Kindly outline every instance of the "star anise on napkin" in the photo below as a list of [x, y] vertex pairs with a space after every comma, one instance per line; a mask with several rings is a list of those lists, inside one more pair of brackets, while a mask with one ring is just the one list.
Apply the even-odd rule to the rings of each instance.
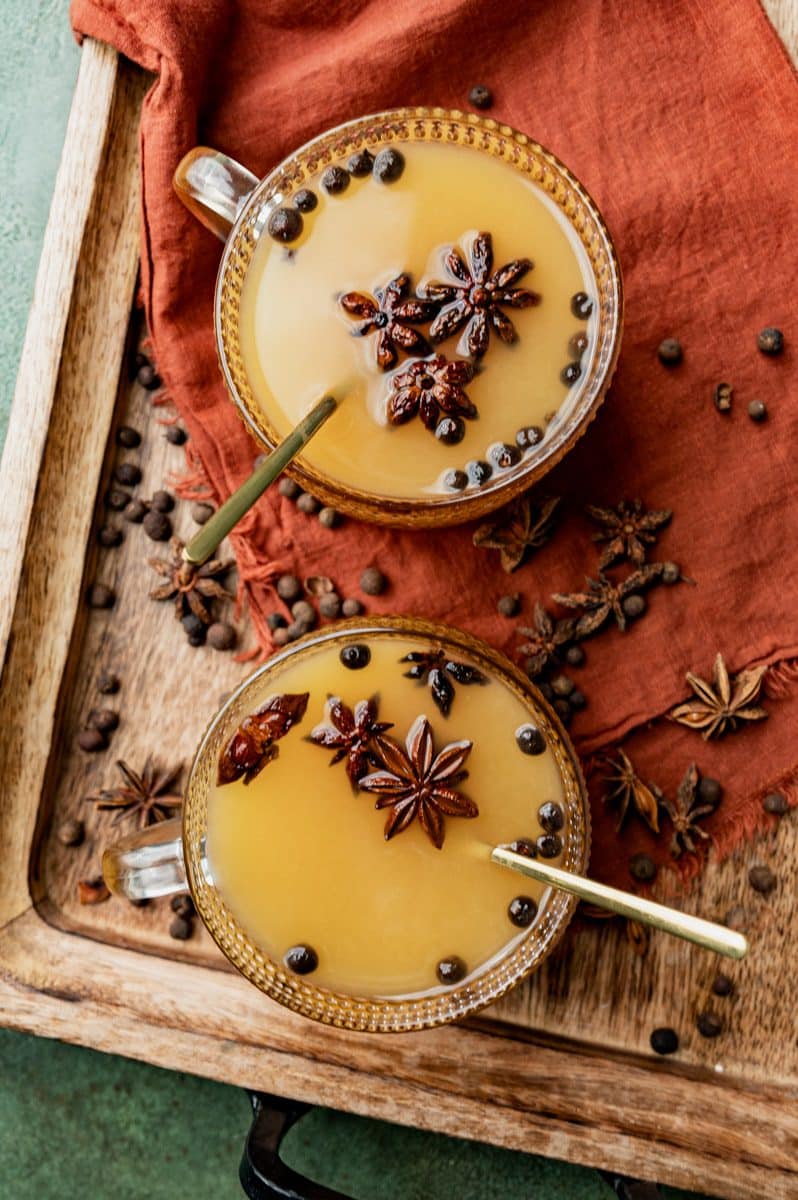
[[608, 805], [617, 805], [618, 809], [617, 831], [621, 830], [631, 806], [642, 818], [654, 832], [659, 832], [658, 799], [652, 788], [641, 780], [626, 753], [619, 749], [617, 753], [617, 760], [607, 755], [601, 759], [602, 764], [608, 768], [609, 772], [605, 777], [606, 791], [603, 798]]
[[560, 502], [560, 497], [551, 497], [541, 501], [535, 501], [528, 495], [523, 495], [503, 508], [489, 521], [479, 526], [473, 534], [473, 544], [478, 547], [499, 550], [502, 568], [508, 573], [515, 571], [522, 563], [529, 552], [536, 550], [546, 543], [552, 532], [555, 512]]
[[468, 664], [450, 659], [444, 651], [439, 649], [428, 651], [411, 651], [398, 661], [412, 664], [405, 673], [406, 677], [417, 680], [422, 684], [428, 684], [434, 702], [444, 717], [448, 716], [455, 694], [455, 683], [460, 685], [483, 684], [488, 682], [482, 673]]
[[355, 706], [354, 711], [343, 702], [340, 697], [330, 697], [327, 707], [327, 721], [316, 725], [309, 735], [309, 740], [319, 746], [336, 751], [330, 761], [331, 766], [346, 758], [346, 771], [352, 786], [357, 787], [358, 782], [368, 770], [370, 763], [369, 748], [373, 738], [392, 727], [391, 723], [377, 721], [378, 702], [376, 698], [359, 701]]
[[466, 739], [447, 744], [436, 756], [432, 728], [426, 717], [418, 716], [407, 734], [404, 748], [393, 738], [379, 735], [374, 739], [373, 754], [381, 769], [360, 778], [359, 788], [377, 796], [375, 808], [390, 808], [384, 829], [386, 841], [403, 831], [417, 818], [424, 832], [438, 849], [442, 847], [445, 835], [444, 816], [474, 818], [478, 816], [477, 805], [455, 788], [468, 777], [463, 768], [474, 743]]
[[696, 839], [709, 840], [709, 834], [697, 823], [715, 811], [715, 805], [698, 803], [697, 794], [699, 775], [696, 764], [690, 764], [678, 788], [675, 802], [664, 796], [661, 801], [669, 816], [673, 826], [673, 834], [670, 845], [671, 852], [674, 857], [679, 857], [684, 849], [689, 853], [696, 853]]
[[225, 589], [220, 581], [235, 564], [234, 560], [213, 559], [199, 566], [188, 563], [182, 557], [184, 545], [177, 537], [170, 540], [171, 559], [151, 558], [147, 560], [149, 566], [168, 581], [150, 592], [150, 598], [159, 601], [174, 600], [177, 618], [181, 619], [191, 612], [205, 624], [210, 625], [214, 619], [210, 606], [213, 598], [235, 600], [234, 594]]
[[443, 411], [448, 415], [471, 419], [477, 416], [477, 410], [463, 388], [473, 377], [474, 369], [471, 363], [465, 360], [451, 362], [439, 355], [432, 358], [414, 360], [402, 371], [393, 376], [387, 406], [388, 421], [393, 425], [401, 425], [418, 416], [427, 429], [434, 432]]
[[567, 608], [580, 608], [585, 610], [576, 622], [575, 633], [576, 638], [583, 638], [597, 631], [612, 614], [618, 628], [623, 632], [626, 627], [626, 617], [621, 604], [626, 597], [639, 592], [660, 576], [662, 572], [662, 564], [656, 563], [642, 566], [623, 580], [616, 583], [600, 572], [598, 579], [587, 578], [587, 591], [569, 594], [554, 593], [552, 599]]
[[527, 656], [526, 669], [531, 679], [540, 674], [547, 665], [558, 660], [560, 648], [573, 641], [576, 621], [572, 619], [554, 620], [541, 603], [536, 602], [533, 613], [533, 626], [518, 626], [516, 632], [526, 639], [518, 648], [520, 654]]
[[590, 505], [586, 508], [587, 515], [595, 522], [604, 527], [592, 537], [595, 542], [606, 542], [599, 561], [599, 570], [603, 570], [618, 559], [625, 558], [638, 565], [645, 561], [647, 545], [653, 544], [656, 539], [656, 531], [669, 522], [672, 516], [671, 510], [656, 510], [646, 511], [639, 499], [630, 501], [624, 500], [615, 508], [606, 508]]
[[175, 789], [182, 770], [182, 763], [172, 768], [162, 768], [149, 756], [140, 774], [121, 759], [116, 764], [122, 781], [114, 787], [93, 792], [87, 798], [101, 810], [116, 810], [115, 824], [125, 815], [138, 816], [140, 829], [172, 817], [182, 804], [181, 793]]
[[694, 730], [701, 730], [705, 740], [736, 729], [738, 723], [766, 719], [768, 714], [764, 708], [754, 705], [760, 692], [766, 668], [762, 666], [743, 670], [731, 680], [723, 657], [718, 653], [713, 668], [713, 680], [711, 684], [690, 671], [685, 678], [695, 694], [694, 698], [673, 708], [667, 715], [674, 721]]
[[407, 296], [410, 280], [407, 274], [400, 274], [381, 289], [375, 289], [374, 295], [356, 292], [345, 293], [339, 297], [339, 302], [346, 312], [362, 319], [352, 332], [357, 336], [364, 336], [377, 331], [376, 350], [376, 362], [384, 370], [388, 370], [397, 363], [399, 349], [418, 354], [430, 354], [431, 348], [425, 337], [412, 326], [431, 321], [438, 311], [438, 304], [432, 300]]
[[541, 297], [530, 289], [513, 287], [534, 265], [528, 258], [515, 259], [493, 272], [493, 250], [491, 233], [481, 232], [474, 238], [466, 259], [459, 247], [451, 247], [445, 258], [445, 265], [453, 278], [451, 282], [431, 282], [424, 287], [424, 296], [444, 306], [430, 327], [430, 336], [434, 343], [445, 340], [466, 325], [466, 340], [469, 354], [479, 358], [487, 351], [492, 330], [506, 343], [514, 342], [517, 335], [513, 324], [503, 311], [502, 307], [523, 308], [539, 303]]
[[243, 777], [244, 785], [251, 783], [269, 762], [278, 756], [279, 748], [275, 743], [287, 734], [291, 728], [303, 719], [310, 693], [276, 695], [271, 697], [254, 713], [246, 717], [233, 735], [220, 755], [217, 780], [219, 785], [231, 783]]

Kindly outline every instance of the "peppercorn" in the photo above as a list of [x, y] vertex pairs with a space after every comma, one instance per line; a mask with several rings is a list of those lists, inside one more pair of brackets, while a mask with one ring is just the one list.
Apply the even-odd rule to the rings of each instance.
[[657, 352], [660, 362], [667, 367], [673, 367], [678, 365], [682, 362], [683, 356], [683, 351], [680, 342], [674, 338], [666, 338], [660, 344]]
[[303, 220], [297, 208], [279, 207], [270, 215], [267, 225], [267, 231], [270, 237], [281, 243], [289, 243], [296, 240], [301, 234], [303, 230]]
[[554, 833], [545, 833], [536, 838], [536, 847], [539, 855], [543, 858], [549, 859], [557, 857], [562, 852], [562, 841], [558, 834]]
[[116, 598], [116, 594], [112, 588], [100, 583], [94, 583], [89, 588], [87, 592], [87, 602], [89, 607], [99, 609], [110, 609], [114, 605]]
[[187, 920], [193, 918], [196, 914], [196, 910], [191, 896], [187, 893], [181, 893], [172, 897], [170, 903], [170, 907], [173, 912]]
[[541, 428], [537, 426], [529, 426], [518, 430], [515, 436], [516, 443], [521, 450], [525, 451], [537, 445], [543, 438], [543, 432]]
[[493, 96], [489, 88], [483, 85], [475, 85], [470, 90], [468, 96], [469, 103], [474, 107], [480, 110], [485, 110], [490, 108], [493, 103]]
[[115, 731], [119, 724], [119, 714], [115, 711], [107, 708], [91, 709], [88, 715], [87, 722], [88, 726], [106, 734]]
[[107, 507], [115, 511], [119, 511], [123, 510], [131, 499], [130, 494], [113, 486], [107, 491], [105, 499]]
[[295, 620], [287, 626], [286, 632], [288, 641], [294, 641], [308, 633], [312, 627], [311, 622], [300, 620]]
[[500, 469], [505, 470], [517, 464], [521, 458], [521, 451], [517, 446], [513, 446], [506, 443], [498, 443], [491, 447], [489, 451], [489, 456], [493, 464]]
[[203, 628], [195, 633], [188, 634], [187, 641], [189, 645], [195, 648], [201, 647], [205, 644], [207, 635], [205, 625]]
[[107, 748], [108, 742], [106, 735], [99, 730], [95, 729], [84, 729], [78, 733], [77, 742], [80, 749], [87, 753], [95, 753]]
[[312, 604], [308, 600], [300, 599], [291, 605], [291, 613], [295, 621], [306, 623], [311, 626], [315, 623], [316, 617], [316, 612]]
[[780, 792], [774, 792], [767, 795], [763, 801], [763, 808], [770, 813], [779, 816], [785, 815], [789, 807], [786, 796]]
[[226, 651], [231, 649], [235, 646], [237, 638], [236, 632], [233, 626], [225, 622], [214, 622], [209, 627], [207, 633], [207, 640], [211, 647], [220, 651]]
[[444, 416], [437, 424], [434, 431], [435, 437], [441, 442], [446, 445], [455, 445], [462, 441], [465, 435], [466, 430], [465, 423], [460, 417], [452, 416]]
[[326, 619], [336, 619], [339, 615], [341, 611], [341, 600], [337, 593], [332, 593], [324, 594], [319, 601], [319, 614]]
[[451, 469], [446, 471], [443, 477], [443, 485], [447, 490], [456, 491], [460, 491], [464, 490], [468, 483], [468, 477], [461, 469]]
[[373, 565], [364, 570], [361, 575], [359, 584], [360, 588], [366, 595], [373, 596], [377, 596], [383, 593], [387, 586], [387, 579], [379, 569]]
[[513, 841], [509, 845], [509, 849], [515, 853], [528, 858], [537, 858], [537, 850], [534, 843], [529, 838], [521, 838]]
[[288, 622], [282, 613], [277, 612], [269, 613], [266, 619], [268, 627], [272, 632], [277, 629], [285, 627]]
[[641, 882], [651, 882], [655, 877], [657, 873], [657, 868], [653, 859], [648, 855], [644, 853], [639, 853], [632, 856], [629, 861], [629, 870], [632, 877]]
[[332, 165], [325, 170], [322, 175], [320, 181], [320, 185], [327, 194], [333, 196], [342, 194], [348, 187], [350, 183], [350, 175], [346, 169], [338, 165]]
[[622, 602], [622, 609], [625, 615], [630, 619], [635, 619], [644, 613], [647, 607], [645, 598], [641, 595], [637, 594], [633, 594], [624, 598]]
[[57, 833], [57, 838], [62, 845], [69, 847], [74, 847], [80, 845], [84, 841], [85, 833], [85, 828], [84, 824], [81, 820], [74, 818], [68, 818], [60, 824]]
[[558, 674], [551, 679], [551, 686], [555, 696], [568, 698], [575, 688], [574, 682], [567, 676], [563, 674]]
[[298, 483], [292, 479], [286, 476], [282, 476], [279, 481], [278, 486], [278, 493], [282, 496], [292, 501], [297, 500], [301, 493], [301, 489]]
[[721, 800], [723, 793], [723, 787], [719, 781], [710, 777], [702, 777], [699, 782], [697, 789], [697, 799], [703, 805], [709, 806], [713, 809], [717, 808]]
[[516, 731], [515, 738], [519, 749], [525, 754], [535, 756], [542, 754], [546, 749], [546, 742], [543, 733], [535, 726], [530, 723], [522, 726]]
[[715, 977], [712, 984], [712, 992], [716, 995], [725, 997], [731, 995], [734, 990], [734, 983], [730, 977], [719, 971]]
[[97, 537], [99, 544], [107, 548], [111, 548], [119, 546], [123, 542], [124, 535], [121, 529], [111, 525], [104, 525], [98, 530]]
[[775, 356], [781, 354], [784, 346], [784, 340], [782, 332], [778, 329], [773, 327], [766, 327], [760, 331], [757, 337], [757, 345], [759, 350], [764, 354], [771, 356]]
[[678, 564], [670, 561], [664, 563], [661, 575], [662, 582], [670, 586], [676, 583], [681, 579], [681, 570]]
[[767, 417], [767, 408], [764, 402], [760, 400], [752, 400], [749, 404], [747, 410], [749, 418], [756, 423], [760, 423], [765, 421]]
[[723, 1029], [723, 1022], [717, 1015], [710, 1011], [704, 1011], [698, 1015], [696, 1022], [696, 1026], [701, 1036], [710, 1039], [719, 1036]]
[[296, 576], [289, 574], [284, 574], [277, 579], [276, 590], [279, 597], [287, 603], [291, 603], [301, 598], [303, 590], [301, 582]]
[[272, 641], [275, 646], [281, 647], [287, 644], [289, 640], [288, 625], [280, 627], [272, 631]]
[[572, 361], [565, 365], [560, 372], [560, 378], [562, 382], [568, 386], [572, 386], [581, 376], [581, 367], [578, 362]]
[[537, 905], [533, 898], [525, 896], [516, 896], [510, 903], [508, 907], [508, 915], [511, 922], [518, 927], [524, 928], [531, 925], [537, 913]]
[[373, 174], [375, 178], [384, 183], [391, 183], [396, 181], [404, 171], [405, 160], [401, 152], [394, 148], [388, 147], [378, 152], [374, 160]]
[[541, 826], [546, 833], [557, 833], [563, 828], [565, 821], [564, 814], [561, 806], [553, 802], [549, 801], [542, 804], [538, 811], [538, 820]]
[[520, 598], [518, 593], [502, 596], [497, 603], [497, 609], [500, 615], [510, 618], [516, 616], [520, 608]]
[[481, 460], [475, 460], [468, 463], [466, 467], [466, 471], [469, 481], [477, 486], [481, 486], [491, 478], [492, 474], [492, 468], [488, 463]]
[[585, 660], [585, 654], [583, 649], [577, 644], [569, 645], [564, 656], [566, 663], [571, 666], [579, 666], [583, 664]]
[[570, 723], [572, 716], [572, 711], [568, 700], [562, 697], [556, 697], [553, 702], [553, 707], [563, 724], [567, 727]]
[[583, 693], [577, 689], [574, 689], [568, 697], [569, 704], [572, 710], [579, 711], [585, 708], [587, 704], [587, 699]]
[[293, 199], [294, 206], [300, 213], [308, 213], [314, 210], [318, 204], [318, 198], [312, 190], [304, 188], [297, 191]]
[[568, 344], [568, 352], [573, 359], [580, 360], [589, 343], [589, 339], [584, 331], [579, 331], [570, 338]]
[[97, 682], [97, 688], [100, 693], [105, 694], [114, 694], [118, 692], [120, 687], [120, 680], [115, 674], [104, 671], [100, 673]]
[[213, 515], [215, 510], [212, 505], [206, 503], [196, 502], [191, 507], [191, 516], [194, 522], [199, 525], [204, 525]]
[[206, 626], [199, 616], [192, 612], [187, 612], [181, 619], [181, 623], [184, 630], [188, 636], [197, 635], [206, 632]]
[[138, 447], [141, 443], [141, 436], [134, 428], [127, 426], [121, 426], [117, 429], [116, 436], [116, 441], [119, 446], [129, 449]]
[[361, 602], [355, 598], [345, 598], [342, 604], [342, 613], [344, 617], [350, 618], [360, 615], [363, 609]]
[[148, 505], [143, 501], [139, 499], [134, 499], [125, 505], [123, 516], [127, 522], [140, 524], [149, 510]]
[[466, 965], [462, 959], [456, 956], [440, 960], [436, 968], [436, 972], [438, 980], [442, 984], [451, 986], [461, 981], [467, 974], [467, 969]]
[[320, 501], [309, 493], [303, 492], [298, 497], [296, 503], [297, 509], [307, 515], [315, 515], [319, 510], [321, 506]]
[[175, 498], [169, 491], [162, 489], [155, 492], [150, 501], [150, 507], [158, 512], [165, 513], [171, 512], [175, 506]]
[[138, 383], [148, 391], [153, 391], [158, 389], [161, 385], [161, 380], [153, 364], [145, 360], [139, 368], [136, 377]]
[[143, 528], [148, 537], [152, 540], [157, 541], [166, 541], [171, 537], [173, 530], [172, 524], [170, 518], [164, 513], [154, 510], [150, 510], [143, 519]]
[[318, 956], [315, 950], [307, 945], [300, 944], [290, 948], [284, 956], [285, 965], [294, 973], [300, 975], [305, 975], [314, 972], [318, 965]]
[[166, 440], [171, 444], [179, 446], [184, 444], [188, 439], [188, 433], [184, 428], [175, 424], [170, 426], [165, 433]]
[[775, 888], [777, 884], [777, 877], [767, 865], [753, 866], [749, 871], [748, 876], [751, 887], [761, 894], [766, 895], [770, 894]]
[[176, 914], [171, 921], [168, 928], [169, 936], [176, 940], [187, 940], [191, 937], [193, 930], [193, 923], [182, 916]]
[[319, 522], [324, 528], [331, 529], [335, 527], [339, 524], [339, 513], [333, 508], [329, 506], [325, 506], [320, 511], [318, 515]]
[[650, 1044], [655, 1053], [662, 1055], [667, 1055], [675, 1053], [679, 1047], [679, 1041], [677, 1033], [671, 1028], [664, 1027], [653, 1030], [650, 1036]]
[[117, 481], [121, 484], [127, 486], [135, 486], [142, 481], [142, 473], [139, 467], [131, 463], [122, 463], [115, 468], [114, 475]]
[[374, 157], [366, 148], [352, 155], [348, 161], [347, 166], [350, 175], [358, 178], [367, 176], [371, 174], [374, 162]]
[[350, 644], [343, 647], [339, 654], [340, 660], [345, 667], [351, 670], [360, 670], [367, 667], [371, 659], [371, 653], [369, 647], [363, 644]]
[[593, 300], [584, 292], [581, 291], [574, 294], [571, 299], [571, 312], [576, 318], [586, 320], [591, 314], [593, 310]]

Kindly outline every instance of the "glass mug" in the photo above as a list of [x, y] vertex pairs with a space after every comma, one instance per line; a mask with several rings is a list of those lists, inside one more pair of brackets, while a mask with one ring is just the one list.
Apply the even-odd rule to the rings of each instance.
[[[366, 488], [355, 471], [346, 481], [320, 466], [316, 456], [334, 423], [343, 419], [337, 413], [289, 468], [289, 475], [326, 505], [366, 521], [419, 527], [453, 524], [483, 516], [532, 486], [556, 464], [584, 432], [604, 398], [616, 366], [622, 330], [622, 283], [614, 246], [599, 211], [581, 184], [559, 160], [524, 134], [482, 116], [437, 108], [404, 108], [354, 120], [316, 137], [283, 161], [260, 181], [248, 170], [221, 153], [202, 147], [192, 150], [180, 164], [173, 179], [178, 196], [194, 215], [225, 242], [215, 290], [215, 329], [218, 357], [226, 385], [247, 427], [265, 451], [271, 450], [289, 432], [290, 423], [279, 431], [258, 400], [246, 366], [242, 335], [242, 297], [258, 244], [275, 209], [285, 205], [322, 170], [366, 149], [375, 154], [384, 148], [427, 144], [455, 147], [483, 157], [486, 169], [504, 163], [535, 189], [575, 247], [594, 304], [590, 322], [590, 342], [582, 357], [580, 382], [572, 387], [537, 444], [510, 446], [510, 458], [495, 466], [489, 479], [456, 485], [466, 490], [420, 486], [409, 495], [388, 494], [376, 475]], [[398, 362], [397, 372], [405, 369], [410, 357]], [[391, 431], [391, 436], [408, 437], [405, 431]], [[426, 431], [414, 445], [426, 445]], [[462, 230], [453, 228], [450, 236], [462, 236]], [[492, 349], [485, 360], [489, 372]], [[317, 212], [304, 221], [321, 219]], [[334, 390], [334, 380], [323, 385]]]
[[[545, 855], [570, 872], [586, 873], [590, 840], [589, 808], [578, 760], [557, 715], [530, 681], [499, 653], [467, 633], [418, 619], [379, 617], [348, 620], [310, 634], [281, 650], [239, 687], [214, 717], [198, 746], [184, 792], [182, 819], [157, 824], [107, 849], [102, 865], [110, 890], [134, 900], [189, 890], [200, 918], [227, 959], [264, 994], [306, 1017], [348, 1029], [388, 1032], [423, 1029], [462, 1018], [497, 999], [538, 967], [559, 941], [576, 907], [575, 896], [537, 884], [489, 861], [493, 845], [521, 843], [520, 852]], [[442, 819], [424, 824], [419, 815], [387, 836], [387, 824], [402, 815], [379, 783], [409, 734], [427, 719], [434, 742], [427, 751], [424, 779], [442, 783]], [[255, 761], [240, 754], [241, 724], [273, 696], [308, 694], [305, 709], [271, 747], [249, 783], [241, 775]], [[332, 691], [359, 717], [358, 702], [371, 698], [379, 725], [361, 763], [358, 783], [326, 732], [332, 727]], [[557, 803], [554, 823], [538, 818], [543, 801]]]

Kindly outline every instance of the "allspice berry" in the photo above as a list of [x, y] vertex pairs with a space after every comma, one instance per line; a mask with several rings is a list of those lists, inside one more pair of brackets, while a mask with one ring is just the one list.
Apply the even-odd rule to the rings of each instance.
[[94, 583], [89, 588], [87, 592], [87, 602], [90, 607], [98, 609], [110, 609], [114, 605], [116, 598], [116, 594], [113, 589], [106, 585], [98, 583]]
[[172, 425], [167, 430], [165, 436], [167, 441], [171, 444], [179, 446], [184, 444], [188, 439], [188, 433], [184, 428], [178, 425]]
[[221, 651], [226, 651], [231, 649], [236, 645], [237, 637], [234, 627], [228, 623], [224, 622], [215, 622], [207, 629], [207, 642], [215, 649]]
[[500, 615], [510, 618], [516, 616], [520, 608], [520, 598], [517, 593], [502, 596], [497, 603], [497, 610]]
[[283, 476], [278, 483], [278, 493], [283, 497], [292, 501], [297, 500], [301, 493], [301, 488], [293, 479]]
[[387, 579], [379, 569], [374, 566], [369, 566], [362, 574], [360, 578], [360, 588], [366, 595], [373, 596], [377, 596], [383, 593], [387, 586]]
[[97, 684], [97, 690], [103, 694], [114, 694], [118, 692], [120, 687], [120, 681], [118, 676], [111, 672], [102, 671], [98, 677]]
[[176, 940], [187, 940], [191, 937], [193, 930], [192, 922], [184, 917], [179, 915], [175, 915], [170, 923], [168, 932], [170, 937]]
[[191, 510], [191, 517], [196, 524], [203, 525], [208, 521], [215, 511], [212, 505], [205, 503], [197, 502], [192, 505]]
[[336, 593], [332, 592], [322, 596], [319, 601], [319, 612], [322, 617], [329, 620], [337, 619], [341, 612], [341, 601], [340, 596]]
[[86, 722], [91, 729], [95, 729], [105, 734], [112, 732], [118, 728], [119, 722], [119, 713], [109, 708], [91, 709]]
[[303, 591], [301, 581], [295, 576], [290, 574], [286, 574], [279, 577], [276, 586], [276, 590], [279, 597], [287, 603], [291, 603], [299, 599], [302, 595]]
[[85, 835], [85, 828], [84, 824], [81, 820], [71, 817], [63, 821], [59, 827], [57, 833], [57, 838], [62, 845], [69, 847], [74, 847], [79, 845], [83, 842]]
[[99, 730], [95, 729], [83, 729], [78, 735], [77, 742], [80, 749], [87, 753], [96, 753], [107, 748], [108, 744], [107, 736]]
[[156, 541], [166, 541], [171, 537], [173, 530], [172, 524], [170, 519], [165, 513], [154, 510], [150, 510], [143, 519], [143, 527], [145, 532], [150, 539]]
[[318, 518], [321, 525], [326, 528], [331, 529], [339, 524], [340, 518], [337, 510], [329, 506], [325, 506], [319, 511]]
[[139, 499], [133, 499], [128, 502], [124, 508], [123, 513], [124, 519], [129, 522], [139, 524], [143, 521], [149, 510], [148, 505], [143, 501]]
[[291, 613], [295, 621], [306, 623], [310, 627], [315, 624], [316, 616], [316, 612], [312, 604], [308, 600], [301, 599], [292, 604]]
[[349, 618], [360, 615], [363, 611], [363, 607], [359, 600], [355, 598], [347, 598], [343, 600], [341, 612], [344, 617]]
[[298, 496], [296, 503], [297, 509], [307, 515], [315, 515], [321, 507], [320, 502], [313, 496], [310, 493], [304, 492]]
[[155, 492], [150, 501], [150, 507], [158, 512], [165, 513], [171, 512], [175, 506], [175, 498], [169, 491], [162, 489]]

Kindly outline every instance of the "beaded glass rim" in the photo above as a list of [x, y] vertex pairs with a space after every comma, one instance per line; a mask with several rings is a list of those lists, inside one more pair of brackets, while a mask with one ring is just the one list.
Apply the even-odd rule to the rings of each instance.
[[608, 390], [617, 363], [623, 323], [623, 294], [621, 272], [612, 240], [597, 206], [582, 185], [556, 156], [524, 134], [494, 120], [458, 110], [422, 107], [391, 110], [347, 122], [309, 141], [270, 172], [250, 194], [228, 238], [219, 268], [215, 297], [215, 325], [219, 362], [228, 388], [250, 432], [269, 451], [280, 438], [256, 402], [244, 368], [240, 344], [239, 313], [243, 283], [261, 231], [271, 211], [326, 166], [366, 147], [371, 150], [411, 141], [442, 141], [471, 147], [500, 158], [533, 180], [556, 204], [578, 236], [590, 263], [596, 289], [595, 338], [588, 374], [571, 412], [558, 424], [553, 423], [539, 446], [516, 467], [495, 475], [479, 491], [420, 498], [383, 497], [351, 487], [322, 474], [300, 458], [292, 462], [289, 472], [305, 489], [327, 504], [366, 520], [392, 524], [438, 525], [459, 523], [490, 512], [532, 485], [555, 465], [586, 430]]
[[558, 943], [577, 905], [576, 897], [550, 889], [544, 896], [538, 917], [525, 935], [515, 940], [476, 976], [442, 992], [398, 999], [346, 995], [314, 985], [308, 977], [299, 977], [257, 949], [209, 879], [204, 863], [208, 795], [221, 752], [232, 731], [251, 710], [249, 696], [264, 677], [297, 654], [331, 641], [343, 645], [367, 636], [414, 637], [463, 652], [478, 667], [499, 678], [533, 711], [563, 779], [565, 815], [563, 868], [581, 874], [587, 870], [590, 842], [590, 819], [585, 784], [576, 755], [556, 714], [529, 680], [501, 654], [473, 636], [447, 626], [418, 619], [381, 617], [355, 618], [307, 635], [279, 652], [238, 687], [212, 721], [196, 752], [184, 794], [183, 817], [183, 847], [189, 886], [198, 912], [222, 953], [256, 987], [291, 1010], [323, 1023], [355, 1031], [400, 1032], [428, 1028], [466, 1017], [502, 996], [540, 965]]

